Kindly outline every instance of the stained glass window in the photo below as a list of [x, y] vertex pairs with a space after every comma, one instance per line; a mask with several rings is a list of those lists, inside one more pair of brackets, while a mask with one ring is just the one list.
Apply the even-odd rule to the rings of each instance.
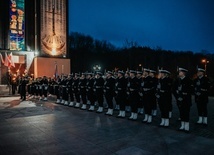
[[9, 35], [10, 43], [10, 50], [16, 50], [20, 51], [21, 50], [25, 50], [25, 15], [25, 5], [24, 0], [10, 0], [10, 31]]

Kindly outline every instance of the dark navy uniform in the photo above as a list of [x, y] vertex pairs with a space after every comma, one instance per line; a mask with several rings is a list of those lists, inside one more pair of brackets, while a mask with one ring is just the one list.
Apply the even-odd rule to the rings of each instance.
[[159, 80], [157, 88], [158, 102], [161, 113], [161, 118], [168, 119], [169, 117], [170, 106], [171, 102], [170, 103], [171, 95], [171, 83], [167, 77], [160, 79]]
[[[197, 107], [199, 119], [197, 123], [198, 124], [203, 124], [207, 125], [207, 112], [208, 96], [208, 91], [210, 87], [210, 84], [208, 78], [204, 76], [204, 73], [200, 75], [194, 80], [194, 87], [195, 101], [197, 105]], [[205, 72], [206, 71], [202, 69], [198, 69], [198, 72]]]
[[175, 95], [177, 102], [178, 106], [180, 110], [180, 113], [181, 121], [189, 122], [189, 115], [191, 104], [192, 106], [191, 99], [191, 95], [192, 89], [191, 84], [192, 84], [191, 80], [187, 77], [183, 78], [179, 78], [179, 82], [177, 87], [176, 96]]
[[[131, 117], [129, 117], [129, 119], [136, 120], [137, 118], [137, 112], [139, 100], [140, 100], [139, 95], [140, 84], [138, 79], [134, 76], [135, 77], [130, 77], [128, 85], [129, 100], [131, 108]], [[131, 71], [130, 72], [131, 74]]]
[[23, 101], [26, 100], [26, 86], [28, 82], [27, 81], [25, 78], [21, 78], [20, 81], [20, 94], [21, 98]]
[[79, 90], [82, 101], [83, 106], [82, 107], [81, 109], [86, 109], [87, 100], [86, 95], [86, 85], [87, 81], [85, 77], [82, 77], [86, 75], [81, 75], [83, 76], [79, 79]]
[[143, 122], [151, 123], [152, 121], [152, 97], [154, 88], [152, 78], [149, 76], [147, 76], [143, 78], [141, 85], [141, 91], [143, 95], [144, 108], [145, 112], [145, 120], [144, 118]]
[[117, 73], [122, 75], [123, 76], [118, 77], [116, 82], [115, 85], [116, 98], [115, 96], [118, 105], [120, 106], [120, 111], [118, 117], [125, 117], [125, 109], [127, 97], [126, 91], [127, 93], [127, 79], [125, 79], [124, 74], [121, 70], [120, 72]]
[[175, 95], [179, 109], [180, 109], [181, 127], [180, 126], [179, 130], [183, 130], [187, 132], [189, 132], [189, 118], [190, 108], [192, 104], [191, 100], [192, 90], [192, 82], [189, 78], [185, 76], [187, 71], [186, 69], [180, 68], [179, 69], [179, 76], [178, 83]]
[[73, 80], [72, 86], [72, 90], [73, 90], [76, 101], [76, 103], [80, 103], [80, 96], [78, 88], [79, 90], [79, 77], [74, 77]]
[[48, 86], [48, 79], [46, 77], [45, 75], [41, 81], [42, 87], [42, 94], [43, 94], [45, 98], [43, 100], [47, 101], [45, 100], [47, 100]]
[[115, 86], [115, 79], [112, 77], [108, 78], [106, 78], [106, 80], [104, 84], [104, 92], [105, 96], [108, 106], [108, 108], [113, 109], [113, 99], [115, 91], [114, 92]]
[[88, 77], [86, 85], [87, 89], [86, 87], [87, 95], [87, 97], [90, 102], [90, 108], [87, 110], [92, 111], [94, 110], [94, 106], [96, 99], [96, 98], [93, 88], [94, 90], [94, 83], [95, 81], [93, 76], [92, 75], [91, 73], [90, 75], [87, 75], [91, 77]]
[[151, 80], [152, 89], [151, 92], [151, 107], [153, 112], [152, 115], [155, 116], [156, 116], [157, 110], [157, 100], [155, 94], [156, 94], [156, 90], [158, 82], [158, 79], [156, 77], [152, 77]]
[[107, 76], [106, 80], [104, 84], [104, 93], [106, 100], [106, 101], [108, 105], [108, 110], [106, 114], [109, 115], [113, 115], [113, 98], [115, 95], [115, 78], [113, 77], [113, 73], [111, 72], [107, 72]]
[[100, 74], [99, 77], [95, 78], [94, 89], [95, 93], [99, 106], [98, 110], [97, 111], [98, 113], [103, 112], [103, 102], [104, 100], [103, 95], [103, 91], [104, 79], [100, 76], [103, 74]]

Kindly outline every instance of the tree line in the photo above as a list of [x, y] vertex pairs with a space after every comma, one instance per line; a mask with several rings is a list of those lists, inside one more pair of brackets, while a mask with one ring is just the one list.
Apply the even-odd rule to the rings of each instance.
[[213, 66], [214, 58], [214, 54], [207, 53], [205, 50], [199, 53], [195, 53], [191, 51], [177, 51], [165, 50], [159, 47], [154, 49], [149, 47], [144, 46], [140, 46], [135, 42], [126, 40], [123, 47], [118, 48], [106, 41], [97, 40], [90, 36], [76, 32], [70, 32], [68, 41], [69, 51], [68, 53], [71, 60], [71, 66], [72, 72], [78, 72], [93, 71], [93, 66], [97, 64], [101, 66], [101, 70], [104, 72], [106, 70], [113, 70], [118, 69], [126, 71], [128, 69], [141, 70], [143, 66], [143, 68], [147, 68], [155, 70], [162, 68], [168, 70], [172, 73], [172, 77], [177, 77], [177, 68], [181, 67], [185, 68], [189, 70], [189, 76], [192, 77], [195, 75], [197, 67], [205, 68], [205, 63], [202, 62], [203, 58], [210, 62], [207, 65], [207, 74], [212, 80], [214, 77], [214, 64]]

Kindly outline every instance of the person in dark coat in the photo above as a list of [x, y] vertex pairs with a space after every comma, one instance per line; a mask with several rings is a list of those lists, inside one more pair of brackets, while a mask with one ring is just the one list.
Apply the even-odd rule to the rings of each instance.
[[[143, 114], [144, 112], [144, 104], [142, 96], [141, 97], [139, 93], [139, 97], [138, 110], [138, 114]], [[141, 84], [143, 80], [143, 75], [142, 77], [143, 73], [142, 71], [137, 71], [136, 74], [137, 72], [136, 76], [139, 81], [140, 85]]]
[[98, 105], [99, 106], [97, 112], [98, 113], [102, 113], [103, 111], [103, 105], [104, 99], [103, 94], [104, 96], [103, 91], [104, 79], [102, 77], [103, 74], [101, 72], [97, 72], [96, 75], [94, 85], [94, 91], [97, 99]]
[[110, 71], [109, 70], [106, 74], [106, 79], [104, 83], [104, 93], [106, 100], [106, 101], [108, 105], [108, 112], [107, 110], [106, 115], [108, 115], [112, 116], [113, 114], [113, 98], [115, 94], [115, 78], [113, 77], [113, 73]]
[[122, 71], [118, 71], [118, 75], [117, 82], [115, 84], [115, 88], [116, 98], [115, 96], [117, 103], [120, 107], [119, 115], [116, 117], [119, 117], [124, 118], [125, 116], [125, 109], [127, 97], [126, 90], [127, 92], [127, 81], [124, 76], [124, 72]]
[[152, 78], [153, 77], [149, 76], [149, 74], [150, 70], [145, 68], [143, 71], [143, 79], [141, 83], [141, 91], [144, 105], [145, 117], [142, 122], [151, 123], [152, 121], [152, 97], [154, 88]]
[[170, 107], [171, 101], [170, 103], [171, 93], [171, 83], [167, 77], [168, 77], [169, 74], [170, 76], [170, 72], [166, 70], [159, 70], [159, 76], [157, 88], [156, 95], [158, 103], [161, 113], [161, 122], [159, 126], [168, 127], [169, 125], [169, 115]]
[[90, 107], [89, 107], [88, 111], [93, 111], [95, 110], [95, 106], [93, 105], [95, 105], [96, 97], [94, 90], [94, 85], [95, 81], [94, 74], [92, 73], [87, 73], [87, 79], [86, 88], [87, 94], [86, 92], [87, 96], [87, 100], [88, 99], [90, 103]]
[[131, 120], [137, 120], [138, 115], [137, 110], [138, 110], [138, 106], [137, 106], [139, 102], [140, 98], [139, 93], [140, 85], [139, 81], [136, 77], [136, 71], [130, 70], [130, 77], [128, 85], [128, 92], [127, 92], [129, 96], [129, 101], [131, 108], [131, 116], [128, 118]]
[[202, 124], [207, 125], [207, 112], [208, 96], [208, 91], [210, 87], [209, 79], [203, 74], [205, 74], [205, 70], [201, 68], [198, 68], [197, 71], [197, 77], [194, 81], [194, 87], [195, 101], [197, 105], [198, 114], [199, 118], [197, 122], [197, 124]]
[[20, 80], [20, 92], [21, 100], [24, 101], [26, 100], [26, 86], [28, 82], [27, 79], [27, 77], [22, 77]]
[[190, 108], [192, 104], [191, 100], [192, 88], [192, 82], [189, 77], [186, 76], [188, 71], [188, 70], [183, 68], [179, 68], [179, 81], [177, 87], [175, 96], [180, 110], [181, 123], [181, 127], [178, 129], [181, 131], [189, 132], [189, 118]]
[[77, 108], [81, 107], [80, 106], [80, 99], [79, 84], [79, 80], [80, 74], [79, 73], [75, 73], [75, 75], [73, 79], [72, 87], [76, 101], [76, 103], [74, 107]]
[[81, 109], [84, 110], [86, 110], [87, 106], [86, 108], [87, 101], [86, 92], [86, 84], [87, 82], [86, 77], [86, 73], [82, 73], [82, 74], [79, 81], [79, 88], [80, 94], [82, 101], [82, 105]]
[[151, 100], [152, 112], [152, 116], [156, 116], [157, 114], [157, 100], [155, 94], [156, 94], [156, 90], [158, 82], [158, 80], [156, 76], [155, 77], [156, 71], [152, 70], [149, 71], [149, 75], [151, 78], [151, 84], [153, 88], [151, 94], [152, 92], [151, 96], [152, 94]]
[[69, 98], [71, 87], [71, 80], [72, 76], [73, 75], [69, 74], [65, 81], [65, 89], [64, 100], [65, 100], [64, 104], [65, 106], [69, 105]]

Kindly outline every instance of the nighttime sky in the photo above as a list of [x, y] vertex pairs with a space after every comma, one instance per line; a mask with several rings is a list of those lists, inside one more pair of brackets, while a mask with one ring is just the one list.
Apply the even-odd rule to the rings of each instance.
[[180, 51], [178, 50], [187, 51], [200, 52], [203, 50], [214, 53], [214, 0], [69, 0], [69, 32], [78, 32], [89, 35], [96, 39], [102, 40], [106, 40], [119, 47], [123, 45], [126, 39], [130, 41], [136, 41], [139, 45], [148, 46], [152, 48], [161, 47], [162, 49]]

